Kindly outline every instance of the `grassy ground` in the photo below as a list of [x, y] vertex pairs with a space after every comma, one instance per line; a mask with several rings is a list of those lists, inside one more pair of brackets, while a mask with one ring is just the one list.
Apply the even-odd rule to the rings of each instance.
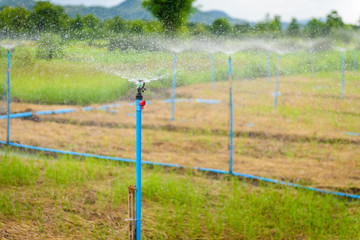
[[[279, 98], [278, 109], [273, 109], [273, 99], [271, 94], [274, 90], [274, 81], [267, 85], [266, 79], [257, 79], [245, 81], [235, 81], [234, 86], [234, 171], [279, 179], [327, 189], [358, 193], [360, 184], [359, 137], [349, 136], [344, 132], [360, 132], [358, 125], [360, 103], [358, 83], [352, 73], [347, 73], [345, 100], [339, 98], [341, 88], [334, 82], [339, 82], [339, 74], [318, 74], [316, 78], [306, 77], [281, 77], [279, 89], [282, 94]], [[213, 98], [221, 100], [221, 104], [213, 105], [194, 103], [177, 103], [175, 110], [175, 122], [170, 122], [170, 105], [155, 99], [144, 109], [143, 134], [143, 158], [150, 161], [179, 164], [189, 167], [204, 167], [228, 170], [229, 166], [228, 135], [228, 83], [218, 82], [214, 93], [211, 89], [211, 84], [199, 84], [178, 88], [176, 92], [178, 97], [202, 98]], [[101, 111], [84, 112], [80, 111], [64, 115], [41, 116], [36, 121], [12, 120], [11, 135], [12, 141], [29, 145], [135, 159], [135, 118], [127, 114], [134, 114], [134, 106], [129, 106], [127, 102], [119, 102], [121, 106], [115, 109], [117, 114]], [[49, 107], [20, 103], [14, 103], [13, 112], [23, 111], [27, 109], [40, 110]], [[6, 121], [0, 121], [0, 133], [4, 141], [6, 134]], [[49, 108], [60, 108], [63, 106], [52, 106]]]
[[[360, 208], [359, 203], [299, 190], [278, 187], [271, 185], [254, 185], [224, 176], [211, 177], [192, 171], [175, 171], [159, 168], [143, 168], [143, 233], [146, 239], [356, 239], [360, 237]], [[135, 165], [126, 165], [110, 162], [87, 159], [83, 161], [63, 157], [56, 159], [45, 157], [13, 156], [12, 151], [0, 156], [0, 239], [125, 239], [127, 231], [126, 219], [127, 215], [127, 186], [135, 183]]]

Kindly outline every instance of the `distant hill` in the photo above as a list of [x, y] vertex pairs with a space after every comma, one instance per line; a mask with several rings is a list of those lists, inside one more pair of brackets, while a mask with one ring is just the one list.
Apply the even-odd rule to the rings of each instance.
[[[96, 7], [74, 6], [64, 6], [65, 10], [71, 17], [75, 17], [78, 12], [80, 15], [93, 14], [102, 19], [107, 19], [112, 18], [116, 16], [120, 16], [127, 20], [136, 20], [134, 19], [149, 20], [154, 19], [150, 12], [141, 7], [142, 0], [126, 0], [118, 5], [110, 8], [102, 7]], [[242, 23], [247, 22], [244, 20], [233, 18], [221, 11], [203, 11], [197, 10], [189, 19], [190, 22], [200, 22], [209, 25], [217, 18], [227, 18], [231, 24]], [[23, 6], [30, 9], [35, 5], [35, 0], [0, 0], [0, 6]]]
[[30, 9], [35, 5], [35, 1], [33, 0], [0, 0], [0, 6], [22, 6], [27, 8]]

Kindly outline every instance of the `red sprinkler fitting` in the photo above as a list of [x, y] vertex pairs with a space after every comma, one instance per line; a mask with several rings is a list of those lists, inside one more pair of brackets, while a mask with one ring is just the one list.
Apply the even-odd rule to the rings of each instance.
[[146, 105], [146, 101], [145, 100], [141, 100], [140, 102], [140, 106], [141, 106], [143, 110], [145, 105]]

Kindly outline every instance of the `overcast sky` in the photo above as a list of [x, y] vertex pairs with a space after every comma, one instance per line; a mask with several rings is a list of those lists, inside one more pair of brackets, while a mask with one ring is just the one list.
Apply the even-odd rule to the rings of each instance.
[[[256, 21], [263, 20], [267, 12], [272, 16], [275, 15], [280, 15], [283, 21], [290, 21], [293, 16], [300, 20], [308, 19], [314, 17], [324, 17], [333, 9], [337, 10], [346, 23], [358, 23], [360, 18], [360, 0], [195, 0], [195, 6], [201, 6], [200, 9], [204, 11], [213, 10], [221, 10], [233, 17], [244, 19], [250, 21]], [[89, 6], [104, 6], [109, 7], [114, 6], [124, 1], [125, 0], [51, 0], [51, 2], [61, 4], [75, 4], [73, 5], [83, 4]]]

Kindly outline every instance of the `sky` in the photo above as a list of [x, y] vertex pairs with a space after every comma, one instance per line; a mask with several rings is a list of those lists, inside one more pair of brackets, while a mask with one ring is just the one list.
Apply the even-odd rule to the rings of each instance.
[[[195, 0], [194, 6], [199, 7], [202, 11], [217, 10], [222, 10], [232, 17], [242, 19], [249, 21], [259, 21], [264, 19], [267, 12], [271, 16], [280, 15], [283, 21], [290, 21], [293, 16], [299, 20], [305, 20], [313, 17], [318, 18], [325, 18], [328, 13], [332, 10], [337, 10], [342, 17], [345, 23], [358, 24], [360, 19], [360, 0]], [[88, 6], [104, 6], [109, 7], [114, 6], [124, 1], [125, 0], [51, 0], [51, 2], [59, 4], [70, 4], [77, 5], [82, 4]]]

